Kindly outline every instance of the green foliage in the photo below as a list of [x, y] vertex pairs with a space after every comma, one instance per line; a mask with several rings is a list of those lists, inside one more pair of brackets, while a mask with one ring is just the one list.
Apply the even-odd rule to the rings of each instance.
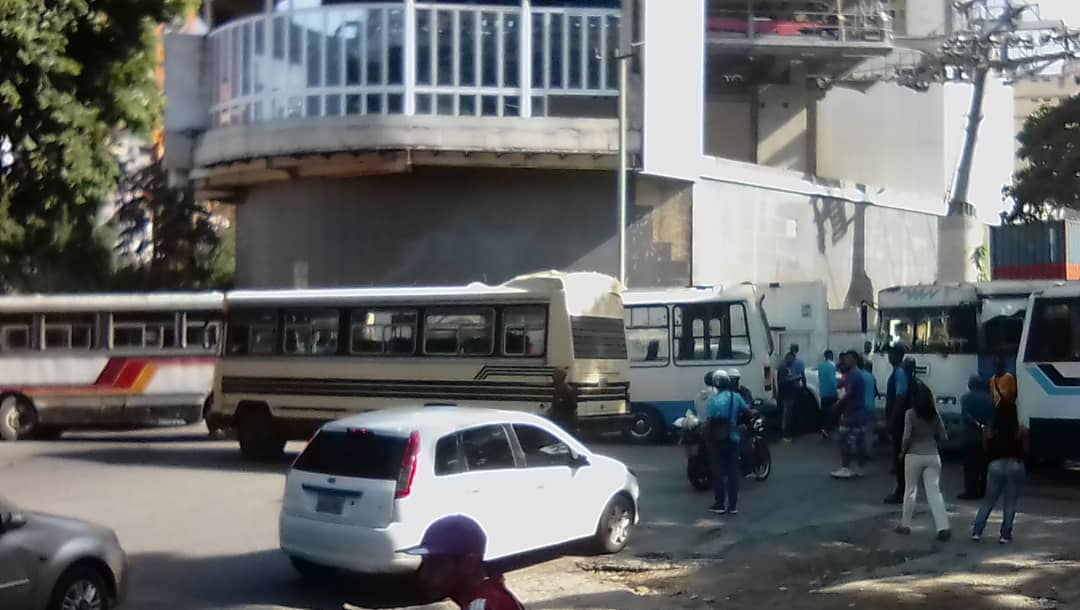
[[154, 79], [156, 60], [155, 24], [172, 20], [184, 6], [185, 0], [0, 0], [0, 290], [84, 289], [108, 276], [110, 250], [101, 243], [99, 211], [115, 191], [120, 174], [118, 163], [110, 148], [117, 128], [145, 133], [159, 118], [163, 101]]
[[991, 281], [990, 272], [989, 249], [988, 245], [982, 244], [974, 249], [969, 260], [975, 268], [978, 274], [978, 281]]
[[189, 189], [169, 188], [167, 174], [159, 161], [125, 177], [121, 184], [120, 196], [112, 223], [119, 229], [118, 246], [122, 263], [115, 281], [116, 287], [134, 290], [224, 288], [231, 283], [234, 254], [232, 227], [223, 216], [216, 214], [208, 202], [196, 201]]
[[1016, 173], [1013, 185], [1004, 188], [1004, 195], [1013, 201], [1013, 209], [1002, 217], [1007, 222], [1029, 222], [1046, 220], [1065, 210], [1080, 210], [1080, 96], [1074, 96], [1058, 105], [1044, 107], [1028, 118], [1018, 137], [1020, 147], [1017, 155], [1027, 165]]

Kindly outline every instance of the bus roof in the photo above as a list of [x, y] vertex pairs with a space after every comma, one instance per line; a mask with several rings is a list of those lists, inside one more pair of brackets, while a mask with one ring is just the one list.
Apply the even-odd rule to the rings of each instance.
[[155, 292], [148, 293], [41, 294], [13, 295], [0, 296], [0, 312], [7, 313], [87, 312], [108, 311], [154, 311], [177, 310], [222, 310], [224, 297], [222, 292]]
[[951, 306], [976, 303], [982, 298], [1027, 298], [1032, 292], [1046, 288], [1060, 282], [1049, 280], [997, 280], [986, 282], [970, 282], [939, 284], [925, 284], [890, 287], [880, 291], [878, 306], [884, 309]]
[[691, 303], [696, 303], [737, 299], [753, 300], [757, 293], [754, 286], [747, 284], [742, 284], [725, 289], [721, 287], [695, 287], [649, 290], [629, 290], [623, 293], [623, 301], [626, 306], [637, 305]]
[[1058, 281], [1040, 292], [1036, 297], [1055, 298], [1063, 298], [1080, 296], [1080, 281]]
[[226, 296], [226, 305], [260, 306], [285, 305], [292, 303], [319, 303], [329, 305], [347, 305], [353, 303], [433, 303], [474, 302], [478, 299], [495, 301], [528, 302], [547, 302], [558, 290], [619, 294], [621, 288], [615, 279], [599, 273], [587, 272], [565, 273], [552, 271], [518, 276], [501, 285], [489, 285], [477, 282], [462, 286], [423, 286], [299, 289], [246, 290], [228, 292]]

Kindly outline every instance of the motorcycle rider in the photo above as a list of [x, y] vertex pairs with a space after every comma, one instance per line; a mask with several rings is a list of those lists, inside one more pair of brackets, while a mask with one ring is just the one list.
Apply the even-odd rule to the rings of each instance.
[[740, 384], [741, 375], [738, 369], [732, 368], [727, 371], [731, 384], [731, 389], [742, 397], [744, 401], [747, 405], [753, 405], [753, 396], [749, 389]]
[[732, 390], [730, 377], [726, 371], [719, 370], [713, 373], [712, 382], [718, 392], [707, 400], [706, 407], [706, 437], [714, 494], [714, 502], [709, 511], [720, 514], [737, 514], [738, 487], [741, 476], [740, 461], [740, 441], [741, 437], [738, 427], [739, 417], [749, 409], [742, 397]]

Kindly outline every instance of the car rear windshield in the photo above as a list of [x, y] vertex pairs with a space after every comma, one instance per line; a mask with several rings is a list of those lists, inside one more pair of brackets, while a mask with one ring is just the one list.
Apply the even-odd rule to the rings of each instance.
[[319, 432], [293, 464], [293, 469], [329, 475], [373, 479], [396, 480], [400, 473], [407, 442], [407, 438], [376, 433], [362, 429], [324, 430]]

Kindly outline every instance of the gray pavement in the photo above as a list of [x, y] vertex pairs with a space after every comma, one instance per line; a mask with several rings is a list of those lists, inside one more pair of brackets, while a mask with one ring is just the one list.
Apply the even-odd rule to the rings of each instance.
[[[253, 465], [242, 460], [233, 441], [207, 441], [203, 427], [193, 427], [121, 433], [87, 433], [68, 436], [57, 442], [0, 443], [0, 494], [28, 508], [79, 517], [114, 527], [130, 557], [132, 569], [130, 608], [337, 609], [345, 600], [371, 607], [395, 607], [415, 602], [408, 590], [379, 581], [334, 582], [315, 586], [299, 579], [277, 548], [276, 522], [285, 470], [301, 444], [290, 443], [286, 459], [271, 465]], [[643, 521], [629, 549], [612, 560], [684, 563], [715, 556], [745, 537], [785, 535], [816, 525], [842, 523], [892, 512], [880, 502], [892, 483], [883, 460], [871, 466], [868, 478], [860, 481], [832, 481], [826, 473], [837, 464], [834, 450], [823, 441], [806, 439], [795, 444], [774, 446], [774, 473], [767, 482], [744, 484], [739, 517], [722, 519], [704, 512], [710, 496], [692, 490], [685, 478], [682, 449], [673, 445], [639, 447], [614, 444], [594, 444], [594, 450], [622, 459], [637, 472], [641, 481]], [[568, 607], [566, 600], [594, 598], [624, 587], [590, 568], [610, 560], [578, 556], [573, 548], [523, 557], [505, 565], [512, 588], [532, 607]], [[1075, 480], [1064, 484], [1046, 484], [1044, 502], [1075, 499]], [[959, 478], [958, 469], [950, 466], [944, 480], [952, 493]]]

